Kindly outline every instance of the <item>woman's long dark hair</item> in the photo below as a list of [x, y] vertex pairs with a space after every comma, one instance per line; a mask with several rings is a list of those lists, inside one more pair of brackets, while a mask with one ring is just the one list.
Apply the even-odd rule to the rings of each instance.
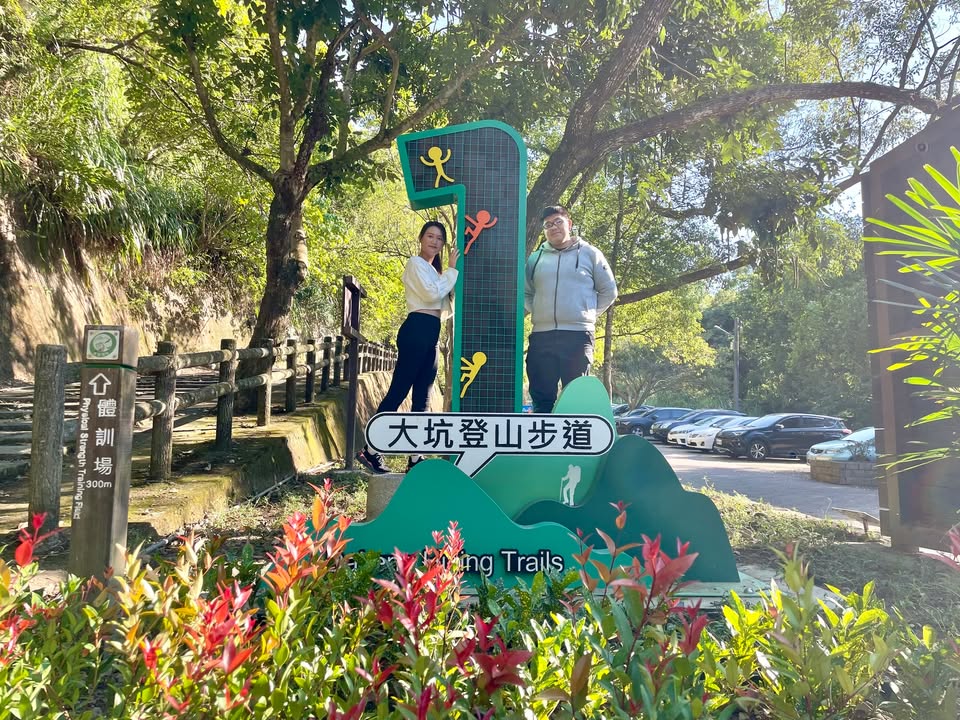
[[[422, 226], [418, 236], [418, 240], [421, 240], [426, 231], [431, 227], [436, 227], [441, 233], [444, 245], [447, 243], [447, 233], [445, 225], [438, 221], [428, 221]], [[443, 272], [442, 263], [442, 249], [433, 259], [432, 264], [439, 274]]]

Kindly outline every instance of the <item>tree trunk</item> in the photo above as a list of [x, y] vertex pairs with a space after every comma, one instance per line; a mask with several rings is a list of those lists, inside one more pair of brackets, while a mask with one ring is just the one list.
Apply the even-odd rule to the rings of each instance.
[[612, 333], [614, 321], [614, 307], [610, 307], [605, 314], [605, 332], [603, 354], [603, 374], [602, 381], [612, 399], [613, 393], [613, 372], [612, 349]]
[[560, 203], [562, 194], [567, 190], [579, 171], [586, 167], [590, 150], [585, 142], [578, 148], [575, 143], [564, 136], [556, 149], [551, 154], [549, 161], [529, 192], [527, 201], [526, 248], [528, 255], [535, 246], [541, 230], [540, 214], [543, 207]]
[[[617, 213], [614, 226], [614, 236], [610, 256], [608, 260], [614, 278], [616, 278], [620, 249], [624, 232], [623, 223], [626, 211], [625, 202], [625, 166], [626, 162], [623, 154], [621, 152], [618, 180]], [[612, 357], [613, 331], [615, 306], [611, 306], [606, 312], [603, 357], [603, 382], [611, 398], [613, 393], [613, 362]]]
[[[263, 339], [270, 338], [279, 343], [286, 338], [290, 330], [289, 317], [295, 293], [306, 277], [308, 259], [305, 233], [302, 229], [302, 211], [304, 196], [300, 191], [299, 184], [287, 180], [275, 193], [270, 206], [266, 236], [266, 282], [250, 346], [255, 347], [257, 342]], [[236, 377], [241, 378], [265, 372], [272, 364], [271, 358], [240, 361]], [[255, 402], [256, 391], [238, 396], [238, 408], [248, 412]]]

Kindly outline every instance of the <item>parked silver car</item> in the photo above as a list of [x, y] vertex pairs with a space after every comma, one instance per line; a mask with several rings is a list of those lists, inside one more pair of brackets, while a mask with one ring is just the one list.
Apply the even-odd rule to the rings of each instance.
[[811, 446], [806, 455], [807, 462], [825, 460], [839, 462], [855, 460], [861, 460], [865, 462], [875, 462], [877, 458], [874, 427], [867, 427], [856, 431], [840, 439], [827, 441]]

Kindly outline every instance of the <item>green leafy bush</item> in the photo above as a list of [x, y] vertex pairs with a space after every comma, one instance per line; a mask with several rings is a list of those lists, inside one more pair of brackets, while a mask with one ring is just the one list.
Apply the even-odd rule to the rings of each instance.
[[[416, 555], [396, 552], [386, 573], [377, 554], [347, 555], [344, 534], [350, 520], [330, 513], [330, 481], [315, 497], [310, 516], [296, 512], [285, 524], [266, 565], [255, 571], [250, 551], [228, 560], [188, 535], [177, 562], [153, 568], [132, 557], [124, 573], [100, 583], [72, 578], [47, 597], [27, 587], [38, 568], [32, 557], [43, 518], [22, 534], [13, 566], [0, 562], [0, 718], [732, 718], [736, 712], [754, 718], [955, 717], [960, 651], [955, 643], [938, 641], [929, 631], [915, 632], [871, 597], [871, 588], [828, 602], [817, 598], [804, 562], [792, 552], [783, 558], [787, 591], [774, 586], [759, 605], [749, 608], [735, 596], [724, 610], [727, 633], [710, 633], [708, 616], [679, 600], [682, 577], [697, 556], [682, 542], [671, 557], [658, 539], [642, 538], [641, 557], [620, 562], [631, 546], [625, 506], [616, 506], [618, 539], [597, 531], [612, 560], [601, 564], [581, 536], [579, 579], [535, 577], [528, 589], [485, 588], [476, 603], [465, 602], [460, 564], [463, 542], [456, 524], [434, 535], [435, 544]], [[955, 535], [953, 565], [960, 557], [960, 536]]]

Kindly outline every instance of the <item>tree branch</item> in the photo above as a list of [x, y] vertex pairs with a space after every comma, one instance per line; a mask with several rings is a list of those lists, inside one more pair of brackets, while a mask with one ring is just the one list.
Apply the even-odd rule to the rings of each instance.
[[284, 60], [278, 21], [276, 0], [265, 0], [265, 21], [269, 42], [271, 59], [278, 82], [280, 123], [279, 132], [280, 156], [280, 165], [282, 170], [289, 170], [293, 168], [295, 159], [294, 148], [294, 138], [295, 122], [292, 117], [292, 105], [289, 80], [289, 74]]
[[662, 206], [652, 200], [648, 200], [646, 204], [649, 210], [662, 217], [675, 220], [686, 220], [694, 217], [711, 216], [717, 212], [717, 202], [708, 194], [704, 205], [699, 207], [695, 206], [679, 209]]
[[932, 115], [944, 110], [944, 104], [934, 99], [922, 97], [918, 92], [869, 82], [840, 82], [836, 83], [804, 83], [763, 86], [719, 97], [696, 101], [684, 107], [595, 135], [590, 142], [593, 152], [606, 153], [664, 132], [676, 132], [700, 125], [708, 121], [733, 115], [756, 106], [804, 100], [820, 100], [847, 97], [859, 97], [913, 107]]
[[745, 254], [728, 261], [708, 266], [697, 270], [684, 273], [662, 283], [633, 292], [622, 295], [616, 300], [616, 305], [621, 305], [635, 303], [698, 281], [708, 279], [744, 267], [752, 265], [756, 256], [752, 254]]
[[914, 107], [928, 114], [937, 114], [945, 108], [942, 102], [921, 96], [918, 92], [867, 82], [839, 82], [835, 83], [804, 83], [764, 86], [715, 98], [700, 100], [683, 107], [612, 130], [595, 135], [592, 141], [593, 151], [605, 153], [665, 132], [676, 132], [700, 125], [708, 121], [739, 113], [756, 106], [804, 100], [818, 100], [848, 97], [858, 97]]
[[646, 0], [635, 14], [630, 25], [612, 56], [599, 68], [593, 80], [585, 89], [572, 108], [565, 135], [593, 134], [598, 115], [606, 104], [621, 87], [629, 75], [638, 65], [676, 0]]
[[[395, 94], [400, 68], [400, 59], [399, 54], [389, 42], [385, 33], [365, 16], [361, 16], [361, 20], [377, 38], [379, 43], [387, 52], [391, 59], [391, 77], [384, 96], [381, 114], [381, 121], [378, 135], [386, 132], [395, 99]], [[363, 52], [360, 57], [364, 57], [368, 52]]]
[[[137, 38], [133, 38], [129, 41], [119, 43], [109, 47], [100, 46], [73, 39], [54, 39], [47, 43], [46, 48], [49, 52], [56, 54], [56, 48], [68, 48], [98, 53], [108, 55], [113, 57], [125, 64], [142, 69], [147, 69], [144, 64], [127, 56], [120, 51], [123, 47], [129, 47]], [[139, 37], [144, 33], [140, 33], [135, 37]]]
[[344, 27], [341, 31], [327, 47], [319, 79], [319, 86], [314, 94], [309, 121], [305, 130], [294, 168], [294, 175], [299, 176], [303, 174], [306, 178], [303, 191], [304, 197], [316, 185], [320, 178], [311, 179], [309, 164], [315, 147], [321, 135], [329, 130], [329, 117], [326, 109], [330, 84], [334, 78], [337, 64], [336, 55], [345, 39], [357, 26], [357, 21], [355, 20]]
[[311, 96], [314, 79], [314, 66], [316, 62], [316, 52], [319, 39], [320, 25], [319, 19], [307, 32], [304, 53], [304, 62], [308, 66], [305, 75], [305, 81], [302, 95], [293, 103], [292, 116], [295, 123], [301, 118], [305, 110]]
[[470, 62], [462, 72], [453, 78], [428, 102], [414, 113], [391, 128], [379, 132], [371, 138], [343, 154], [312, 166], [310, 170], [310, 184], [314, 185], [313, 179], [318, 180], [329, 172], [329, 168], [338, 165], [346, 165], [364, 157], [377, 150], [388, 146], [395, 138], [416, 126], [432, 113], [445, 105], [462, 87], [465, 82], [482, 70], [489, 61], [509, 42], [526, 27], [525, 16], [518, 19], [508, 32], [498, 33], [494, 42], [476, 58]]
[[[930, 17], [936, 9], [937, 3], [935, 0], [930, 5], [929, 12], [923, 9], [922, 3], [918, 3], [921, 13], [921, 20], [916, 29], [910, 44], [902, 60], [899, 78], [899, 87], [906, 87], [909, 73], [910, 62], [914, 53], [919, 45], [921, 38], [929, 22]], [[931, 54], [931, 61], [936, 54], [936, 51]]]
[[359, 47], [361, 40], [357, 39], [356, 43], [358, 47], [355, 53], [348, 45], [346, 64], [340, 74], [341, 99], [341, 112], [338, 121], [338, 137], [335, 154], [342, 154], [346, 149], [348, 144], [350, 131], [350, 120], [353, 98], [353, 83], [362, 53]]
[[218, 147], [229, 157], [243, 168], [257, 175], [274, 187], [276, 182], [275, 176], [265, 167], [245, 156], [232, 145], [224, 135], [216, 118], [208, 92], [203, 83], [197, 54], [191, 45], [187, 43], [186, 47], [191, 76], [207, 127]]

